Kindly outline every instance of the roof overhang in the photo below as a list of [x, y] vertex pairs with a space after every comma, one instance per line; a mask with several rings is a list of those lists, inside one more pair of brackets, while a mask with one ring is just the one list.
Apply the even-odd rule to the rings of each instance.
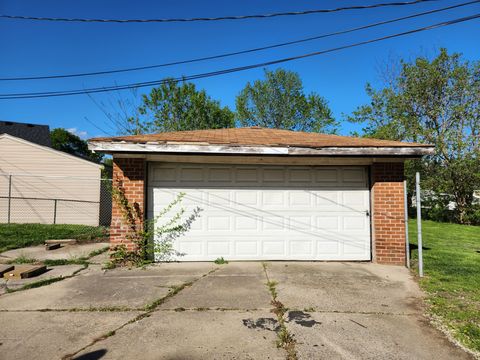
[[96, 152], [102, 152], [111, 154], [120, 153], [177, 153], [200, 154], [224, 154], [247, 155], [308, 156], [386, 156], [417, 157], [434, 154], [434, 146], [363, 147], [327, 147], [317, 148], [295, 147], [249, 146], [215, 145], [203, 144], [185, 144], [163, 143], [142, 143], [93, 141], [88, 144], [89, 149]]

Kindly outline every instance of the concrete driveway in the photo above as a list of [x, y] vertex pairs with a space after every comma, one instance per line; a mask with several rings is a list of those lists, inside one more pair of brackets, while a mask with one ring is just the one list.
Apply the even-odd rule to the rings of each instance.
[[[105, 271], [94, 265], [71, 278], [42, 287], [0, 295], [0, 358], [5, 359], [223, 359], [284, 359], [288, 358], [316, 359], [470, 359], [469, 355], [449, 343], [441, 333], [431, 327], [423, 317], [422, 295], [406, 269], [372, 264], [348, 263], [268, 262], [265, 267], [259, 262], [218, 265], [207, 263], [173, 263], [132, 270], [120, 269]], [[278, 309], [289, 308], [284, 314]], [[275, 304], [276, 314], [271, 311]]]

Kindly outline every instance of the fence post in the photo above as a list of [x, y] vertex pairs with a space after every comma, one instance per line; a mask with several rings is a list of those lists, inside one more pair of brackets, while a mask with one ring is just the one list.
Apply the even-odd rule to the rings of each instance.
[[12, 175], [9, 175], [9, 179], [8, 202], [8, 216], [7, 214], [8, 223], [12, 222], [11, 221], [11, 200], [12, 182]]
[[53, 224], [56, 224], [57, 208], [57, 199], [54, 199], [54, 211]]

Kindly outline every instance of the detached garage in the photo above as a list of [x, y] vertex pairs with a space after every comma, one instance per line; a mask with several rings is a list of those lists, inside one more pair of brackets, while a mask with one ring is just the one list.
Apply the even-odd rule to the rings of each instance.
[[[221, 256], [229, 260], [358, 260], [401, 265], [405, 262], [404, 204], [403, 191], [403, 162], [409, 158], [416, 158], [432, 153], [433, 148], [427, 145], [260, 128], [246, 128], [190, 131], [94, 139], [90, 141], [90, 149], [112, 154], [114, 159], [114, 177], [122, 181], [130, 201], [137, 203], [151, 219], [181, 192], [186, 193], [182, 205], [188, 212], [197, 206], [203, 210], [191, 230], [174, 245], [183, 255], [181, 261], [211, 261]], [[120, 213], [114, 206], [112, 220], [111, 241], [113, 245], [126, 242], [124, 225]]]

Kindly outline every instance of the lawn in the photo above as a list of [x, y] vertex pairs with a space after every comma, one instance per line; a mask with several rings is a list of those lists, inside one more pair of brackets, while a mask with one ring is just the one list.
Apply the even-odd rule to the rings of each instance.
[[43, 244], [46, 239], [75, 239], [82, 241], [107, 240], [108, 235], [107, 228], [81, 225], [72, 225], [58, 224], [54, 225], [40, 224], [0, 224], [0, 252], [12, 249]]
[[[420, 285], [428, 294], [427, 300], [430, 306], [429, 311], [445, 325], [462, 344], [480, 353], [480, 226], [470, 226], [424, 221], [422, 223], [424, 267], [425, 277], [420, 280]], [[417, 244], [416, 229], [416, 221], [412, 219], [409, 223], [410, 244]], [[416, 273], [417, 259], [418, 252], [415, 248], [412, 252], [412, 267]]]

